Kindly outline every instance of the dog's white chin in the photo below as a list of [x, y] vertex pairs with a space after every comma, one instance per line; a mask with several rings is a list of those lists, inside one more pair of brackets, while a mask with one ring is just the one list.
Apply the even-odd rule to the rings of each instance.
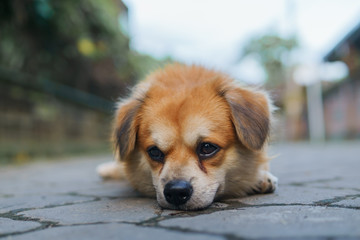
[[157, 194], [157, 201], [160, 207], [165, 208], [163, 209], [183, 210], [187, 211], [190, 210], [190, 211], [201, 210], [208, 208], [213, 202], [217, 191], [210, 191], [210, 192], [198, 194], [198, 197], [196, 194], [192, 196], [189, 200], [189, 201], [184, 204], [178, 206], [168, 203], [163, 196], [164, 195]]

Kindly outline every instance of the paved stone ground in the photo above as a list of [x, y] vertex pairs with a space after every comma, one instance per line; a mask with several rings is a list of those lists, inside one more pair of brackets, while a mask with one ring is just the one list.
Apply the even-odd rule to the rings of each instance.
[[298, 144], [273, 146], [269, 151], [274, 154], [280, 154], [272, 161], [272, 171], [280, 180], [279, 188], [274, 194], [254, 196], [215, 203], [207, 210], [195, 212], [187, 212], [163, 210], [158, 207], [155, 200], [142, 198], [124, 182], [107, 181], [103, 182], [95, 173], [96, 164], [110, 160], [110, 156], [69, 159], [55, 162], [37, 162], [33, 164], [17, 167], [1, 167], [0, 172], [0, 238], [5, 239], [172, 239], [226, 239], [231, 240], [248, 238], [261, 239], [279, 238], [348, 239], [360, 239], [360, 143], [342, 143], [340, 144], [316, 145]]

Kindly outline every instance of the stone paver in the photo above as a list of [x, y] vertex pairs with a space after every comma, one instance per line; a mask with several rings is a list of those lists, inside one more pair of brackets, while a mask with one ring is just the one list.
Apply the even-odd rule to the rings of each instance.
[[105, 200], [85, 203], [43, 209], [39, 209], [22, 212], [22, 215], [29, 218], [34, 217], [46, 221], [56, 222], [63, 225], [96, 223], [101, 222], [139, 222], [153, 218], [158, 216], [157, 212], [160, 211], [155, 201], [149, 201], [149, 199], [115, 199], [111, 200], [103, 199]]
[[12, 211], [22, 209], [20, 210], [41, 208], [55, 206], [71, 204], [92, 201], [96, 198], [92, 197], [78, 196], [60, 195], [49, 195], [44, 194], [40, 195], [19, 195], [12, 197], [0, 198], [0, 213], [4, 213]]
[[[360, 230], [359, 226], [360, 220], [360, 212], [346, 209], [305, 206], [272, 206], [270, 207], [242, 208], [212, 213], [213, 214], [196, 216], [191, 218], [180, 218], [167, 220], [160, 223], [161, 226], [170, 227], [174, 227], [189, 231], [190, 230], [194, 231], [221, 234], [230, 234], [248, 238], [262, 238], [269, 236], [277, 238], [284, 237], [290, 237], [329, 236], [335, 237], [352, 236], [360, 236]], [[342, 223], [347, 222], [347, 224]]]
[[31, 221], [18, 221], [7, 218], [1, 218], [0, 216], [0, 236], [14, 233], [19, 232], [24, 232], [41, 227], [41, 224], [37, 222]]
[[232, 240], [248, 238], [255, 239], [273, 238], [324, 239], [339, 239], [360, 238], [360, 157], [360, 142], [355, 142], [321, 145], [295, 144], [273, 146], [269, 149], [272, 155], [278, 155], [272, 162], [272, 171], [280, 180], [279, 188], [274, 194], [258, 195], [237, 199], [229, 199], [215, 203], [204, 211], [190, 212], [163, 210], [158, 207], [155, 199], [143, 198], [125, 182], [111, 181], [103, 181], [95, 174], [95, 167], [100, 163], [111, 160], [111, 156], [84, 157], [52, 162], [37, 162], [29, 165], [0, 167], [0, 238], [5, 239], [160, 239], [225, 239]]
[[68, 226], [60, 228], [52, 228], [23, 235], [13, 237], [12, 239], [17, 240], [40, 239], [72, 239], [76, 240], [83, 239], [102, 239], [111, 240], [126, 239], [130, 240], [155, 239], [182, 240], [221, 240], [226, 239], [221, 236], [202, 234], [201, 233], [197, 234], [182, 232], [174, 232], [164, 229], [145, 227], [141, 227], [134, 225], [112, 223], [108, 224], [98, 224], [82, 226]]
[[331, 206], [345, 207], [350, 208], [360, 209], [360, 199], [359, 195], [354, 196], [356, 197], [350, 196], [349, 196], [345, 199], [347, 200], [340, 200], [342, 201], [332, 203]]
[[[307, 205], [316, 204], [321, 205], [321, 202], [326, 205], [348, 199], [360, 197], [359, 192], [351, 189], [344, 189], [336, 190], [327, 188], [307, 187], [284, 186], [273, 194], [263, 195], [256, 195], [242, 198], [238, 199], [232, 199], [224, 201], [226, 202], [236, 202], [243, 203], [249, 205], [273, 205], [296, 204], [300, 205], [303, 204]], [[338, 196], [338, 198], [335, 197]]]

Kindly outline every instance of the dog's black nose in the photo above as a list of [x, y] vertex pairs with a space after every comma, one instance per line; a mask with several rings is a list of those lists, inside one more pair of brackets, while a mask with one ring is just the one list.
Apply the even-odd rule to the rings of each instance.
[[193, 189], [190, 183], [186, 181], [180, 180], [174, 180], [169, 182], [165, 185], [164, 194], [164, 195], [167, 201], [171, 204], [178, 206], [186, 203], [191, 197], [193, 190]]

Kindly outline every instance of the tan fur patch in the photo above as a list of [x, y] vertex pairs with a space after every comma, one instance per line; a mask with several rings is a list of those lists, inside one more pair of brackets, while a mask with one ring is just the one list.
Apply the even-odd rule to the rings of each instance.
[[184, 143], [189, 146], [196, 146], [199, 140], [206, 138], [209, 136], [212, 128], [212, 123], [207, 120], [207, 118], [195, 115], [196, 116], [189, 116], [182, 124], [182, 130], [183, 128], [182, 134]]

